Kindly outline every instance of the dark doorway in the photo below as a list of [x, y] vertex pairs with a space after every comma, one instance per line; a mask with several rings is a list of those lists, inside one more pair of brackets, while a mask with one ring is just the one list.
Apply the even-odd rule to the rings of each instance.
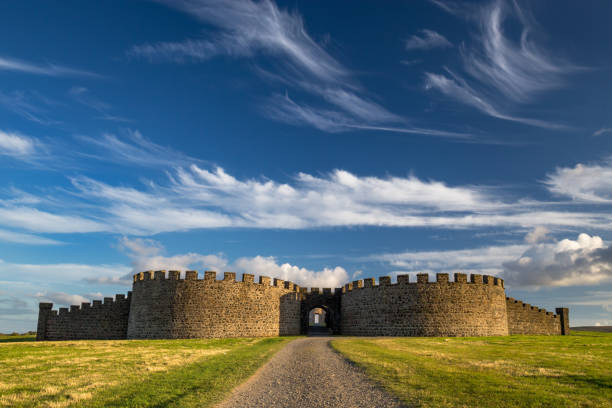
[[330, 311], [326, 306], [318, 305], [311, 308], [308, 313], [308, 326], [307, 335], [312, 336], [322, 336], [331, 335], [332, 331], [330, 327]]

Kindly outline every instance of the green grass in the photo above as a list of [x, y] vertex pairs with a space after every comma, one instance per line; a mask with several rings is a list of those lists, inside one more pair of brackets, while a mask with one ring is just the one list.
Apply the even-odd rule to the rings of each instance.
[[425, 407], [612, 407], [612, 334], [589, 332], [573, 332], [571, 336], [524, 336], [465, 338], [344, 338], [332, 341], [332, 346], [347, 358], [363, 368], [369, 376], [410, 406]]
[[267, 338], [182, 340], [146, 340], [35, 342], [33, 336], [0, 336], [0, 407], [206, 407], [220, 400], [232, 389], [250, 376], [292, 337]]

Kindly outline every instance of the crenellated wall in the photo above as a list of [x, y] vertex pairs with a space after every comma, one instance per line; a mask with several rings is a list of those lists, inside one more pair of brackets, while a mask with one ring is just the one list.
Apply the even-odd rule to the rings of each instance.
[[481, 336], [508, 335], [508, 328], [503, 280], [489, 276], [473, 275], [468, 283], [467, 274], [455, 273], [455, 282], [449, 282], [449, 274], [437, 274], [436, 282], [429, 282], [427, 274], [417, 274], [417, 282], [409, 282], [409, 275], [399, 275], [396, 283], [392, 285], [390, 277], [380, 277], [378, 286], [373, 278], [358, 281], [345, 285], [341, 306], [341, 330], [343, 334], [362, 336]]
[[569, 309], [559, 308], [556, 315], [506, 297], [503, 279], [479, 275], [454, 274], [454, 281], [450, 283], [448, 274], [436, 274], [436, 282], [429, 282], [429, 274], [417, 274], [417, 282], [409, 282], [409, 275], [398, 275], [396, 284], [388, 277], [380, 277], [378, 286], [373, 278], [355, 281], [337, 289], [301, 288], [293, 283], [261, 276], [256, 284], [253, 275], [243, 273], [242, 282], [237, 282], [235, 273], [225, 271], [223, 280], [217, 280], [216, 272], [206, 272], [200, 278], [197, 271], [186, 271], [183, 278], [179, 271], [148, 271], [134, 275], [133, 292], [94, 302], [53, 311], [51, 303], [40, 303], [37, 340], [175, 338], [206, 338], [296, 335], [308, 331], [308, 312], [315, 307], [323, 307], [328, 314], [328, 326], [335, 334], [375, 336], [486, 336], [516, 334], [569, 334]]
[[271, 278], [261, 276], [256, 284], [253, 275], [244, 274], [241, 282], [236, 282], [235, 273], [225, 272], [223, 280], [216, 280], [216, 272], [205, 272], [203, 279], [198, 279], [198, 271], [187, 271], [183, 280], [178, 271], [170, 271], [167, 277], [165, 271], [143, 272], [135, 275], [127, 338], [208, 338], [295, 335], [300, 333], [300, 304], [299, 295], [293, 283], [275, 279], [271, 286]]
[[85, 339], [126, 339], [129, 312], [130, 310], [131, 292], [128, 292], [127, 298], [121, 294], [116, 295], [115, 299], [110, 297], [104, 298], [104, 302], [95, 299], [92, 304], [83, 302], [80, 306], [74, 305], [69, 308], [60, 308], [59, 311], [52, 310], [52, 303], [39, 303], [39, 318], [37, 330], [37, 340], [62, 340]]
[[[567, 334], [563, 329], [563, 312], [556, 314], [511, 298], [506, 298], [506, 306], [508, 317], [508, 324], [509, 334], [521, 334], [554, 335], [569, 334], [569, 326], [567, 323]], [[565, 316], [568, 316], [566, 311]]]

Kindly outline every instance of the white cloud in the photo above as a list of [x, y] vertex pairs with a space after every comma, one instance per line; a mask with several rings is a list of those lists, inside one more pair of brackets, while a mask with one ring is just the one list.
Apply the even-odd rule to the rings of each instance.
[[[456, 272], [490, 274], [503, 277], [509, 286], [516, 287], [545, 286], [591, 286], [612, 281], [612, 247], [606, 246], [601, 238], [582, 233], [577, 240], [564, 239], [554, 243], [534, 243], [530, 245], [510, 245], [454, 250], [426, 251], [412, 251], [366, 256], [364, 260], [384, 262], [396, 270], [393, 274], [422, 272], [431, 273], [441, 272], [450, 273]], [[601, 306], [602, 300], [598, 299], [592, 303]]]
[[557, 168], [555, 172], [548, 174], [545, 183], [551, 192], [561, 195], [568, 196], [575, 200], [584, 202], [599, 203], [603, 204], [612, 202], [612, 160], [609, 159], [601, 165], [592, 165], [578, 164], [573, 168]]
[[526, 242], [531, 244], [535, 244], [539, 242], [547, 240], [549, 237], [548, 235], [550, 231], [545, 227], [541, 226], [537, 226], [525, 236], [525, 240]]
[[319, 271], [309, 270], [309, 269], [285, 263], [279, 265], [275, 257], [267, 257], [257, 256], [252, 258], [239, 258], [234, 264], [237, 270], [246, 273], [250, 273], [256, 275], [261, 275], [279, 278], [288, 281], [296, 283], [303, 287], [335, 288], [340, 287], [349, 281], [349, 276], [345, 269], [338, 266], [334, 268], [325, 268]]
[[6, 155], [19, 158], [22, 157], [28, 157], [36, 152], [36, 143], [34, 139], [17, 133], [4, 131], [0, 130], [0, 155]]
[[102, 223], [78, 216], [70, 215], [55, 214], [33, 208], [22, 206], [14, 206], [4, 207], [0, 206], [0, 225], [24, 229], [30, 231], [41, 233], [79, 233], [107, 231], [109, 228]]
[[128, 256], [131, 260], [132, 270], [130, 274], [148, 270], [178, 270], [182, 271], [194, 268], [203, 268], [222, 271], [227, 267], [228, 261], [224, 258], [222, 254], [210, 255], [203, 255], [196, 253], [192, 253], [170, 256], [163, 256], [164, 249], [159, 242], [149, 239], [144, 239], [138, 238], [130, 239], [124, 236], [120, 241], [120, 247]]
[[50, 302], [55, 305], [62, 306], [79, 305], [82, 303], [90, 302], [92, 298], [85, 297], [81, 295], [75, 294], [70, 294], [63, 292], [39, 292], [34, 295], [40, 302]]
[[415, 35], [412, 36], [406, 41], [405, 46], [407, 50], [425, 50], [435, 48], [441, 48], [452, 47], [452, 43], [442, 35], [432, 30], [424, 29], [421, 32], [421, 36]]
[[41, 233], [102, 232], [109, 231], [125, 234], [142, 235], [202, 228], [224, 228], [228, 227], [302, 229], [319, 227], [364, 225], [369, 226], [451, 228], [505, 227], [526, 228], [544, 227], [553, 228], [612, 229], [607, 212], [588, 212], [557, 210], [559, 204], [524, 200], [517, 201], [505, 200], [499, 190], [484, 186], [451, 186], [439, 181], [420, 179], [414, 176], [392, 177], [358, 176], [342, 169], [321, 175], [300, 173], [286, 183], [262, 178], [239, 180], [220, 168], [208, 169], [193, 165], [168, 173], [169, 181], [159, 184], [146, 180], [143, 187], [115, 186], [85, 177], [71, 178], [74, 189], [63, 191], [63, 195], [47, 197], [35, 209], [33, 205], [20, 205], [9, 200], [0, 201], [0, 225]]
[[79, 76], [98, 77], [99, 75], [89, 72], [72, 68], [54, 64], [36, 64], [17, 59], [0, 56], [0, 70], [20, 72], [30, 74], [48, 76]]
[[[22, 315], [26, 315], [31, 314], [35, 311], [27, 302], [19, 297], [0, 292], [0, 315], [5, 316], [13, 315], [21, 317]], [[0, 334], [2, 331], [0, 328]]]
[[162, 255], [164, 248], [156, 240], [122, 237], [120, 241], [120, 246], [128, 255], [132, 261], [133, 270], [123, 278], [128, 280], [131, 274], [146, 270], [178, 270], [182, 271], [191, 269], [212, 270], [219, 272], [218, 279], [222, 276], [221, 272], [229, 270], [241, 273], [249, 273], [258, 276], [266, 276], [291, 281], [302, 286], [315, 287], [339, 287], [348, 282], [349, 276], [345, 269], [338, 266], [334, 268], [326, 268], [316, 271], [286, 263], [278, 264], [276, 257], [267, 256], [241, 257], [230, 263], [222, 254], [211, 254], [205, 255], [197, 253], [191, 253], [168, 256]]
[[[608, 312], [612, 312], [612, 291], [599, 290], [595, 291], [586, 291], [583, 295], [578, 298], [574, 298], [566, 299], [565, 302], [570, 305], [589, 306], [599, 306], [604, 310]], [[596, 326], [599, 324], [595, 324]]]
[[7, 281], [28, 281], [37, 282], [37, 286], [42, 282], [47, 284], [54, 283], [71, 284], [81, 281], [102, 276], [111, 277], [121, 277], [131, 269], [123, 265], [111, 264], [90, 265], [86, 264], [67, 263], [47, 264], [32, 264], [14, 263], [6, 262], [0, 259], [0, 275]]
[[0, 230], [0, 241], [23, 244], [32, 245], [57, 245], [62, 243], [59, 241], [30, 234], [22, 233], [1, 229]]
[[532, 246], [516, 259], [504, 262], [504, 278], [511, 284], [522, 286], [570, 286], [593, 285], [612, 281], [612, 249], [604, 244], [603, 240], [599, 237], [581, 233], [576, 240], [564, 239], [553, 244], [537, 244]]
[[382, 254], [369, 256], [364, 259], [369, 260], [381, 261], [400, 270], [395, 273], [414, 273], [421, 272], [434, 273], [438, 272], [449, 273], [457, 272], [499, 275], [503, 272], [502, 262], [513, 260], [527, 249], [527, 245], [505, 245], [503, 246], [493, 246], [477, 248], [454, 250], [424, 251], [407, 251], [399, 253]]

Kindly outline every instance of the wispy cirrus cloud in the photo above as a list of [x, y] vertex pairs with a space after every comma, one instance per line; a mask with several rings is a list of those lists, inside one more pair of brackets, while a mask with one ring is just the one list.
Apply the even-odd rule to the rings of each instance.
[[282, 61], [296, 73], [303, 75], [307, 73], [323, 80], [336, 83], [349, 72], [308, 35], [300, 15], [279, 9], [274, 2], [267, 0], [261, 1], [181, 0], [179, 1], [160, 1], [171, 7], [179, 9], [193, 16], [202, 22], [221, 29], [220, 33], [213, 35], [211, 41], [188, 40], [184, 43], [160, 43], [149, 48], [140, 46], [133, 47], [128, 53], [135, 55], [142, 55], [147, 57], [168, 58], [175, 61], [181, 53], [187, 58], [206, 59], [219, 54], [234, 56], [247, 57], [260, 53], [280, 54], [285, 57]]
[[474, 6], [472, 4], [464, 2], [462, 3], [457, 2], [448, 0], [428, 0], [433, 4], [450, 14], [460, 17], [469, 18], [473, 17]]
[[[478, 23], [479, 31], [474, 46], [462, 46], [460, 49], [465, 72], [471, 76], [470, 81], [449, 71], [449, 75], [426, 73], [426, 88], [437, 90], [458, 101], [476, 108], [487, 115], [500, 119], [517, 122], [532, 126], [548, 128], [563, 128], [563, 125], [543, 120], [527, 118], [508, 113], [507, 105], [529, 103], [534, 97], [542, 92], [562, 87], [565, 83], [564, 76], [580, 69], [551, 55], [536, 44], [531, 38], [536, 26], [535, 22], [529, 11], [520, 7], [515, 1], [512, 5], [496, 0], [479, 10], [472, 10], [470, 16]], [[514, 17], [521, 25], [521, 35], [518, 43], [511, 40], [503, 28], [504, 22], [510, 16]], [[437, 5], [454, 14], [459, 10], [453, 2], [433, 1]]]
[[[262, 78], [291, 88], [296, 93], [306, 93], [317, 97], [316, 104], [301, 102], [299, 97], [281, 99], [276, 93], [265, 101], [262, 111], [268, 118], [295, 125], [309, 125], [325, 132], [335, 132], [353, 130], [374, 130], [374, 125], [386, 125], [375, 127], [379, 131], [417, 134], [452, 133], [434, 129], [426, 133], [421, 133], [424, 127], [410, 126], [407, 121], [366, 96], [367, 92], [355, 79], [353, 73], [326, 50], [309, 35], [300, 14], [281, 9], [271, 0], [258, 1], [183, 0], [179, 1], [161, 1], [171, 7], [177, 8], [191, 15], [216, 32], [208, 33], [206, 38], [193, 38], [178, 42], [165, 42], [137, 45], [128, 50], [128, 55], [147, 59], [151, 61], [166, 61], [178, 63], [200, 62], [219, 55], [253, 59], [257, 56], [270, 58], [272, 72], [262, 69], [255, 63], [255, 70]], [[291, 120], [291, 114], [297, 114], [299, 119]], [[430, 35], [429, 42], [437, 40]], [[345, 126], [346, 122], [357, 126]]]
[[475, 90], [462, 78], [453, 74], [449, 70], [450, 77], [443, 75], [425, 72], [425, 89], [434, 89], [457, 101], [471, 106], [490, 116], [500, 119], [521, 123], [528, 125], [553, 129], [562, 129], [567, 127], [561, 124], [530, 118], [515, 116], [504, 112], [494, 105], [490, 98]]
[[435, 31], [427, 29], [420, 30], [420, 35], [413, 35], [405, 42], [405, 46], [407, 50], [426, 50], [434, 48], [445, 48], [454, 46], [447, 38]]
[[92, 94], [88, 88], [80, 86], [74, 86], [69, 89], [68, 93], [71, 98], [80, 104], [85, 106], [95, 111], [100, 119], [108, 120], [118, 122], [130, 122], [130, 120], [110, 113], [112, 108], [111, 105], [103, 101], [92, 95]]
[[0, 206], [0, 226], [16, 228], [38, 233], [83, 233], [108, 231], [108, 227], [102, 223], [82, 216], [74, 215], [53, 213], [28, 206]]
[[25, 233], [21, 233], [3, 229], [0, 229], [0, 241], [14, 243], [29, 245], [57, 245], [62, 244], [62, 242], [52, 239], [47, 238]]
[[521, 244], [510, 245], [489, 246], [476, 248], [449, 250], [425, 251], [407, 251], [396, 253], [369, 255], [364, 260], [384, 262], [400, 273], [451, 273], [455, 272], [472, 273], [480, 273], [498, 275], [503, 272], [502, 262], [512, 261], [522, 254], [529, 246]]
[[607, 133], [612, 133], [612, 128], [601, 128], [597, 130], [593, 133], [593, 136], [600, 136]]
[[60, 122], [48, 116], [48, 106], [54, 104], [54, 102], [35, 92], [26, 92], [22, 91], [4, 92], [0, 91], [0, 105], [9, 111], [29, 121], [43, 125], [48, 125], [59, 124]]
[[[323, 108], [297, 103], [288, 94], [282, 95], [276, 94], [268, 98], [260, 108], [264, 115], [285, 123], [297, 125], [309, 125], [326, 132], [333, 133], [345, 132], [351, 130], [368, 130], [431, 136], [447, 138], [463, 141], [473, 140], [473, 136], [469, 133], [455, 132], [414, 126], [386, 124], [382, 118], [394, 116], [387, 112], [381, 111], [379, 116], [375, 116], [379, 113], [377, 109], [368, 111], [366, 107], [371, 104], [366, 101], [360, 101], [347, 110], [361, 112], [374, 119], [370, 122], [365, 122], [361, 119], [336, 109]], [[338, 100], [335, 104], [347, 104], [348, 100], [343, 102]], [[348, 99], [352, 99], [349, 95]]]
[[[473, 49], [463, 48], [463, 56], [466, 70], [474, 77], [496, 89], [508, 99], [518, 102], [525, 102], [530, 100], [535, 94], [546, 90], [558, 88], [564, 84], [562, 76], [576, 69], [563, 60], [552, 56], [538, 46], [531, 38], [532, 32], [535, 27], [535, 22], [527, 9], [519, 7], [518, 3], [514, 3], [512, 8], [505, 3], [498, 0], [482, 10], [480, 17], [480, 27], [479, 48]], [[522, 25], [520, 40], [518, 44], [513, 43], [506, 35], [503, 29], [503, 23], [511, 11]]]
[[99, 77], [99, 75], [92, 72], [50, 63], [37, 64], [18, 59], [8, 57], [0, 56], [0, 70], [17, 72], [36, 75], [51, 76], [74, 76]]
[[124, 129], [119, 135], [108, 133], [104, 133], [99, 136], [90, 136], [82, 135], [75, 137], [80, 141], [91, 147], [95, 147], [94, 151], [84, 151], [80, 153], [84, 156], [121, 164], [132, 165], [147, 167], [172, 167], [182, 162], [193, 163], [202, 163], [203, 161], [189, 156], [185, 154], [175, 150], [168, 146], [162, 146], [145, 137], [137, 130]]

